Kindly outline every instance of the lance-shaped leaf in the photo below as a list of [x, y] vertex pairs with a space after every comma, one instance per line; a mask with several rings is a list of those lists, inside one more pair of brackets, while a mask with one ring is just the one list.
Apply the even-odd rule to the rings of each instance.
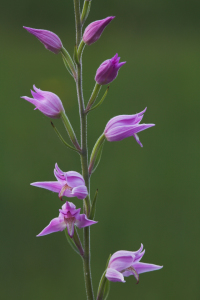
[[78, 56], [77, 46], [75, 45], [74, 49], [74, 53], [73, 57], [76, 64], [79, 65], [79, 61]]
[[70, 236], [68, 234], [67, 228], [64, 230], [66, 238], [68, 242], [74, 251], [81, 256], [81, 255], [75, 243], [71, 237], [70, 239]]
[[84, 3], [81, 15], [81, 21], [82, 25], [83, 25], [87, 18], [89, 14], [92, 0], [85, 0]]
[[66, 67], [71, 74], [74, 74], [71, 76], [73, 76], [75, 80], [76, 78], [76, 71], [75, 66], [71, 57], [67, 50], [63, 47], [61, 48], [61, 52], [63, 59], [64, 63]]
[[88, 113], [93, 110], [100, 106], [103, 102], [107, 95], [109, 88], [109, 86], [108, 86], [103, 96], [99, 102], [94, 106], [92, 108], [90, 104], [89, 106], [89, 102], [87, 107], [86, 110], [87, 114]]
[[90, 217], [89, 217], [92, 221], [94, 219], [95, 215], [96, 208], [96, 204], [98, 193], [98, 189], [97, 189], [93, 200], [91, 209], [90, 213]]
[[63, 144], [72, 150], [76, 151], [76, 152], [80, 153], [80, 151], [70, 145], [65, 141], [60, 133], [53, 123], [52, 121], [51, 124], [54, 130], [59, 138]]
[[98, 165], [100, 161], [102, 153], [103, 147], [105, 140], [105, 138], [104, 134], [102, 134], [97, 141], [92, 151], [90, 159], [89, 170], [89, 175], [90, 175], [94, 172]]

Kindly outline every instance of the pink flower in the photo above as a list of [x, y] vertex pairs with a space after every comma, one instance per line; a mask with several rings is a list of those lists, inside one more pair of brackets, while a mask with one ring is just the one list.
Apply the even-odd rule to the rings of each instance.
[[51, 51], [56, 54], [58, 54], [60, 51], [62, 47], [62, 43], [59, 37], [54, 33], [50, 31], [41, 29], [36, 29], [23, 26], [27, 31], [35, 36], [44, 44], [45, 48]]
[[117, 282], [115, 281], [125, 282], [124, 277], [127, 277], [133, 274], [137, 281], [138, 284], [139, 282], [139, 274], [146, 272], [157, 270], [161, 269], [163, 266], [154, 265], [154, 264], [141, 263], [140, 261], [145, 253], [145, 249], [142, 253], [143, 247], [142, 243], [141, 246], [139, 250], [135, 252], [127, 251], [118, 251], [113, 254], [110, 259], [107, 270], [106, 271], [106, 275], [105, 275], [109, 281], [112, 281]]
[[57, 164], [57, 162], [55, 165], [54, 174], [57, 180], [58, 181], [37, 182], [31, 183], [31, 185], [46, 189], [55, 192], [59, 194], [59, 199], [60, 197], [61, 201], [63, 196], [70, 197], [76, 197], [80, 199], [85, 199], [88, 194], [87, 187], [85, 186], [85, 182], [82, 176], [82, 175], [77, 172], [73, 171], [64, 172], [60, 170]]
[[123, 62], [119, 63], [120, 57], [119, 58], [117, 53], [113, 58], [107, 60], [102, 63], [97, 70], [95, 78], [95, 80], [98, 84], [103, 85], [107, 84], [111, 82], [117, 77], [120, 67], [126, 63], [127, 62]]
[[105, 28], [115, 17], [113, 16], [100, 20], [96, 20], [98, 21], [93, 22], [87, 26], [84, 32], [83, 37], [83, 41], [88, 45], [90, 45], [95, 42], [99, 39], [102, 33]]
[[31, 98], [26, 96], [20, 97], [35, 105], [35, 109], [37, 109], [41, 111], [42, 113], [48, 117], [53, 118], [60, 118], [61, 112], [65, 111], [62, 103], [59, 97], [55, 94], [51, 92], [45, 91], [43, 91], [35, 87], [35, 84], [33, 87], [35, 91], [35, 92], [31, 90], [31, 95], [32, 93], [33, 98]]
[[72, 203], [67, 201], [62, 207], [63, 208], [58, 211], [60, 212], [58, 217], [53, 219], [51, 221], [48, 226], [43, 229], [41, 233], [36, 236], [41, 236], [49, 234], [55, 232], [59, 231], [63, 231], [66, 227], [70, 237], [72, 238], [74, 233], [74, 225], [78, 227], [79, 228], [81, 228], [93, 225], [94, 224], [98, 222], [91, 220], [87, 218], [85, 214], [80, 214], [80, 208], [76, 210], [76, 206]]
[[142, 112], [132, 115], [120, 115], [113, 118], [107, 123], [106, 128], [105, 126], [104, 134], [107, 140], [111, 142], [115, 141], [119, 141], [130, 136], [133, 136], [141, 147], [143, 147], [142, 143], [141, 143], [137, 134], [137, 133], [153, 126], [155, 126], [155, 124], [139, 124], [141, 121], [146, 110], [146, 107]]

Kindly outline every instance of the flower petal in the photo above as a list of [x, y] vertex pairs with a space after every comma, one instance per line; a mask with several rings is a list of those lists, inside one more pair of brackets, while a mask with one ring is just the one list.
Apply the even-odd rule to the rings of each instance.
[[137, 262], [136, 263], [134, 262], [133, 266], [134, 268], [137, 272], [139, 274], [151, 271], [158, 270], [164, 267], [162, 266], [152, 264]]
[[87, 187], [85, 185], [81, 185], [81, 186], [76, 187], [72, 189], [72, 196], [70, 197], [76, 197], [80, 199], [82, 199], [86, 198], [86, 197], [88, 194]]
[[69, 171], [65, 173], [65, 179], [68, 185], [73, 188], [78, 186], [85, 185], [85, 182], [82, 175], [80, 173], [73, 171]]
[[[129, 115], [120, 115], [112, 118], [107, 124], [105, 129], [105, 133], [111, 126], [117, 126], [130, 125], [134, 125], [136, 123], [140, 122], [142, 118], [138, 118], [140, 117], [144, 114], [147, 108], [144, 109], [144, 110], [137, 114]], [[138, 121], [139, 119], [140, 119], [140, 121]]]
[[75, 224], [78, 228], [82, 228], [85, 227], [90, 226], [97, 223], [97, 221], [89, 220], [86, 216], [85, 214], [80, 214], [78, 217], [78, 219], [76, 219]]
[[63, 231], [66, 227], [66, 225], [64, 221], [63, 222], [63, 218], [61, 218], [57, 217], [59, 218], [55, 218], [49, 223], [50, 224], [41, 231], [43, 232], [41, 232], [36, 236], [41, 236], [49, 234], [55, 232], [59, 231]]
[[110, 281], [117, 282], [125, 282], [123, 274], [119, 272], [114, 269], [110, 268], [108, 268], [106, 272], [106, 276], [105, 274], [106, 278]]
[[[124, 251], [119, 251], [120, 253], [113, 258], [112, 256], [111, 258], [108, 266], [111, 268], [121, 272], [122, 271], [128, 268], [132, 265], [133, 265], [134, 260], [134, 256], [129, 253], [126, 253], [122, 254], [122, 252], [126, 252]], [[114, 253], [117, 254], [117, 253], [118, 252]]]
[[54, 192], [59, 193], [62, 187], [63, 186], [59, 183], [61, 182], [53, 181], [48, 181], [46, 182], [35, 182], [30, 184], [33, 186], [34, 186], [46, 189]]

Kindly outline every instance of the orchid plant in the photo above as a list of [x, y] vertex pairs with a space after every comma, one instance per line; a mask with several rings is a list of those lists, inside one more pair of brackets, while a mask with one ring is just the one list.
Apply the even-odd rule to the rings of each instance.
[[[98, 104], [94, 105], [97, 99], [102, 86], [110, 84], [117, 76], [120, 69], [126, 62], [119, 62], [120, 58], [117, 53], [111, 58], [104, 61], [99, 67], [96, 72], [95, 79], [96, 83], [87, 104], [84, 102], [82, 83], [82, 57], [85, 46], [89, 46], [100, 39], [101, 35], [110, 22], [114, 19], [114, 16], [109, 16], [104, 19], [93, 22], [87, 26], [82, 34], [83, 27], [91, 8], [91, 0], [85, 0], [81, 11], [80, 0], [74, 0], [76, 35], [76, 44], [73, 59], [64, 47], [59, 37], [54, 33], [47, 30], [24, 27], [27, 31], [35, 36], [47, 49], [56, 54], [61, 54], [65, 66], [75, 81], [78, 101], [81, 129], [81, 141], [79, 142], [67, 115], [61, 100], [56, 94], [48, 91], [43, 91], [33, 86], [34, 91], [31, 91], [32, 98], [26, 96], [21, 97], [31, 103], [46, 116], [50, 118], [61, 118], [71, 141], [71, 145], [66, 142], [52, 122], [51, 123], [60, 140], [69, 148], [77, 152], [81, 159], [82, 175], [75, 171], [71, 171], [63, 172], [56, 163], [54, 171], [56, 181], [35, 182], [31, 185], [55, 192], [62, 201], [64, 197], [76, 197], [83, 201], [83, 214], [80, 213], [81, 208], [76, 209], [76, 206], [71, 202], [66, 201], [59, 211], [59, 216], [51, 221], [37, 236], [41, 236], [60, 231], [64, 231], [70, 245], [82, 258], [84, 267], [83, 269], [85, 280], [86, 295], [88, 300], [104, 300], [108, 297], [110, 281], [117, 282], [115, 281], [125, 282], [124, 277], [132, 275], [136, 278], [137, 284], [139, 281], [139, 274], [160, 269], [162, 266], [140, 262], [145, 252], [142, 244], [138, 251], [118, 251], [108, 258], [105, 270], [100, 280], [96, 298], [94, 295], [90, 262], [90, 226], [98, 223], [94, 220], [96, 207], [97, 191], [93, 200], [90, 199], [90, 179], [92, 174], [96, 169], [100, 161], [104, 143], [106, 140], [110, 142], [119, 141], [132, 135], [138, 144], [142, 146], [137, 133], [155, 125], [153, 124], [140, 124], [146, 109], [139, 113], [131, 115], [120, 115], [113, 118], [107, 123], [102, 134], [97, 140], [91, 153], [90, 160], [88, 157], [87, 134], [87, 117], [88, 113], [101, 105], [107, 95], [109, 86], [107, 86], [103, 96]], [[82, 243], [76, 228], [83, 228], [83, 241]]]

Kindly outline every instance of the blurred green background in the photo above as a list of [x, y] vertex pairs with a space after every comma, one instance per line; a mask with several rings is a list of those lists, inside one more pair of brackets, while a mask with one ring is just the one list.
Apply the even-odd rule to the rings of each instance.
[[[99, 189], [96, 218], [99, 222], [91, 228], [92, 269], [95, 292], [109, 254], [119, 250], [137, 250], [142, 242], [147, 250], [142, 261], [165, 266], [161, 271], [141, 274], [139, 286], [133, 277], [127, 278], [127, 283], [111, 283], [110, 299], [139, 299], [143, 300], [174, 299], [200, 299], [199, 280], [199, 233], [200, 223], [199, 212], [200, 208], [199, 199], [200, 188], [199, 181], [199, 154], [200, 140], [199, 136], [200, 86], [200, 2], [195, 0], [186, 1], [174, 0], [127, 0], [121, 1], [93, 0], [91, 12], [86, 24], [113, 15], [117, 17], [107, 28], [98, 42], [85, 48], [83, 61], [84, 65], [84, 93], [86, 101], [93, 90], [95, 71], [104, 60], [112, 57], [117, 52], [127, 64], [121, 68], [118, 78], [111, 84], [108, 96], [101, 107], [90, 114], [88, 120], [88, 142], [90, 151], [110, 118], [119, 114], [133, 114], [149, 107], [144, 117], [144, 123], [156, 123], [155, 127], [140, 133], [140, 139], [144, 146], [141, 149], [132, 137], [117, 143], [106, 143], [101, 162], [91, 181], [91, 196]], [[29, 96], [33, 83], [40, 89], [54, 92], [61, 98], [76, 132], [79, 137], [79, 121], [75, 87], [73, 80], [65, 69], [60, 56], [47, 51], [37, 39], [25, 31], [22, 26], [26, 26], [51, 30], [60, 36], [65, 47], [72, 53], [75, 42], [74, 33], [73, 1], [22, 0], [1, 2], [0, 21], [1, 45], [0, 49], [1, 67], [1, 139], [1, 281], [1, 299], [32, 300], [39, 299], [86, 299], [85, 294], [81, 260], [71, 249], [66, 240], [63, 232], [39, 238], [35, 237], [58, 213], [61, 203], [56, 194], [30, 186], [30, 182], [39, 181], [54, 180], [53, 169], [56, 161], [63, 171], [73, 170], [81, 172], [78, 155], [63, 146], [53, 131], [49, 119], [33, 109], [32, 105], [23, 100], [20, 96]], [[56, 119], [55, 124], [63, 134], [68, 139], [60, 121]], [[74, 198], [72, 200], [78, 207], [82, 206], [82, 201]]]

